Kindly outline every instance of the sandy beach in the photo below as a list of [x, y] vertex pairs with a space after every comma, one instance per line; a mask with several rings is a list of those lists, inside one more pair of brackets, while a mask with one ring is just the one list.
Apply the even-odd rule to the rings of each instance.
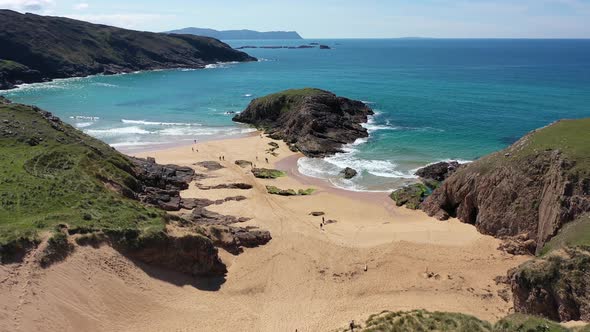
[[[271, 140], [256, 134], [241, 138], [213, 141], [156, 151], [137, 153], [138, 157], [155, 157], [157, 162], [190, 166], [209, 177], [200, 181], [201, 185], [241, 182], [254, 185], [252, 190], [199, 190], [195, 184], [182, 193], [183, 197], [218, 199], [238, 195], [247, 196], [246, 200], [209, 207], [212, 211], [251, 218], [244, 226], [254, 226], [270, 231], [273, 239], [265, 246], [245, 250], [241, 255], [233, 255], [220, 249], [220, 255], [229, 269], [225, 280], [198, 280], [131, 261], [108, 246], [97, 248], [79, 248], [68, 259], [45, 270], [25, 262], [18, 266], [0, 266], [0, 286], [3, 296], [0, 312], [0, 321], [9, 323], [0, 330], [29, 331], [42, 328], [70, 330], [179, 331], [329, 331], [343, 327], [352, 319], [363, 320], [369, 315], [384, 310], [426, 309], [470, 314], [493, 322], [509, 313], [512, 304], [498, 295], [505, 287], [494, 282], [494, 278], [525, 261], [527, 257], [509, 255], [498, 250], [499, 240], [479, 234], [474, 227], [453, 220], [441, 222], [427, 216], [423, 212], [399, 208], [383, 193], [350, 192], [331, 187], [328, 182], [303, 176], [297, 172], [297, 155], [280, 142], [276, 157], [265, 153]], [[287, 177], [271, 180], [255, 179], [248, 168], [242, 168], [234, 163], [237, 159], [250, 160], [259, 167], [277, 168], [287, 172]], [[311, 196], [284, 197], [268, 194], [265, 185], [273, 185], [283, 189], [317, 189]], [[224, 155], [223, 170], [209, 171], [194, 164], [201, 161], [218, 161]], [[309, 215], [314, 211], [324, 212], [326, 220], [336, 221], [320, 229], [321, 218]], [[12, 282], [20, 278], [27, 279], [27, 285]]]

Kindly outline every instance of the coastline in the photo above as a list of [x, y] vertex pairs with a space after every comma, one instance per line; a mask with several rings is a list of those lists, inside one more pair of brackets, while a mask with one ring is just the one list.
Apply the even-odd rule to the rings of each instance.
[[[298, 174], [296, 160], [302, 155], [290, 151], [284, 142], [279, 142], [278, 158], [264, 153], [271, 139], [256, 133], [246, 137], [198, 142], [199, 153], [194, 153], [186, 146], [143, 153], [138, 157], [155, 157], [157, 162], [189, 166], [208, 177], [200, 181], [202, 185], [211, 186], [219, 184], [244, 182], [255, 186], [250, 190], [202, 190], [192, 185], [181, 196], [216, 200], [238, 195], [246, 196], [246, 200], [210, 207], [213, 212], [251, 218], [241, 227], [257, 227], [271, 231], [272, 239], [266, 246], [247, 250], [237, 257], [220, 249], [220, 256], [229, 269], [225, 284], [218, 292], [208, 293], [192, 290], [175, 294], [185, 303], [209, 301], [211, 310], [207, 310], [208, 321], [223, 322], [208, 327], [215, 329], [236, 329], [268, 331], [285, 330], [330, 330], [344, 325], [351, 319], [360, 319], [380, 310], [405, 310], [421, 308], [443, 311], [458, 311], [471, 314], [483, 319], [495, 321], [509, 313], [510, 304], [496, 295], [503, 288], [492, 279], [530, 258], [525, 256], [513, 256], [498, 250], [499, 240], [478, 233], [473, 226], [454, 220], [442, 222], [429, 217], [422, 212], [396, 206], [386, 193], [364, 193], [335, 188], [325, 181]], [[249, 168], [242, 168], [233, 162], [239, 159], [251, 160], [259, 166], [286, 170], [287, 176], [272, 180], [254, 178]], [[309, 196], [286, 197], [267, 194], [266, 185], [297, 189], [315, 188], [315, 192]], [[208, 160], [219, 162], [225, 168], [209, 172], [195, 163]], [[161, 326], [175, 326], [178, 314], [167, 312]], [[325, 220], [335, 220], [320, 229], [321, 218], [309, 215], [314, 211], [325, 212]], [[153, 330], [158, 328], [133, 320], [134, 327]], [[192, 311], [193, 319], [203, 322], [205, 317]], [[425, 277], [425, 272], [432, 272], [441, 279]], [[219, 156], [225, 156], [225, 161], [219, 161]], [[368, 271], [362, 272], [366, 264]], [[227, 316], [243, 317], [233, 319]], [[239, 307], [230, 303], [240, 303]]]

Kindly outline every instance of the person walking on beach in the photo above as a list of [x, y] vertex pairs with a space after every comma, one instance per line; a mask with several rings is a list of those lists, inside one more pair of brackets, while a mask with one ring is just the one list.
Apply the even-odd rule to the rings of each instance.
[[322, 216], [322, 223], [325, 223], [325, 218], [326, 217]]
[[192, 152], [195, 152], [194, 146], [192, 149]]
[[268, 158], [265, 158], [266, 163], [270, 163], [269, 162]]
[[354, 326], [355, 328], [354, 320], [352, 320], [349, 325], [350, 331], [353, 332], [354, 332]]
[[320, 228], [323, 232], [323, 223], [320, 223]]

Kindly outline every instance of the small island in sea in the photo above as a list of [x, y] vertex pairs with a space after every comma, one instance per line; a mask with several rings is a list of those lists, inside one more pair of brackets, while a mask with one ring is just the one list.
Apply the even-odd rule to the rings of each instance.
[[[374, 119], [385, 111], [380, 103], [360, 99], [353, 88], [367, 83], [362, 80], [340, 90], [301, 86], [287, 74], [287, 83], [275, 80], [269, 93], [239, 93], [242, 109], [210, 109], [215, 125], [207, 126], [192, 96], [222, 89], [225, 75], [239, 81], [241, 75], [258, 74], [267, 64], [214, 38], [132, 31], [70, 19], [1, 11], [0, 60], [0, 87], [7, 96], [0, 99], [0, 331], [157, 331], [180, 330], [219, 331], [586, 331], [590, 320], [590, 274], [586, 271], [590, 257], [590, 117], [549, 121], [494, 151], [470, 161], [451, 159], [424, 164], [405, 176], [403, 185], [387, 190], [348, 190], [337, 185], [375, 177], [364, 165], [375, 161], [347, 158], [354, 147], [366, 143], [370, 152], [390, 154], [374, 142], [383, 138]], [[170, 107], [158, 96], [141, 99], [136, 95], [154, 85], [159, 89], [176, 80], [192, 88], [191, 75], [203, 75], [212, 86], [188, 93], [175, 89], [165, 94], [168, 99], [190, 100], [191, 107]], [[104, 141], [122, 133], [137, 135], [144, 141], [158, 134], [171, 136], [173, 142], [132, 151], [119, 150]], [[303, 174], [301, 162], [311, 166], [332, 160], [333, 179]], [[49, 109], [20, 101], [35, 95], [38, 88], [61, 101]], [[76, 102], [78, 115], [98, 97], [103, 113], [70, 116], [61, 110]], [[203, 137], [185, 135], [206, 131], [225, 132], [235, 127], [217, 125], [224, 120], [241, 129], [238, 135]], [[154, 105], [164, 120], [130, 120], [126, 115], [146, 116]], [[97, 127], [122, 109], [133, 108], [110, 127]], [[165, 118], [188, 110], [193, 122]], [[87, 93], [85, 83], [103, 92], [96, 97]], [[78, 97], [64, 98], [61, 91], [74, 88]], [[388, 126], [384, 131], [402, 131], [400, 127]], [[112, 75], [145, 70], [137, 75]], [[121, 94], [134, 99], [120, 102]]]

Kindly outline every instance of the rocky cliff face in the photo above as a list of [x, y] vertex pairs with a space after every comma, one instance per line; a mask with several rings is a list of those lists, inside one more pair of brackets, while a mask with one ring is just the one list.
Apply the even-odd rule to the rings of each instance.
[[515, 311], [519, 312], [543, 316], [558, 321], [569, 321], [576, 320], [590, 321], [590, 273], [588, 269], [590, 262], [590, 248], [585, 247], [560, 249], [546, 257], [528, 262], [509, 272], [510, 283], [513, 293]]
[[590, 209], [590, 165], [588, 161], [590, 149], [590, 119], [562, 121], [529, 134], [507, 149], [483, 158], [459, 169], [428, 197], [421, 208], [430, 215], [442, 219], [457, 217], [463, 222], [475, 225], [480, 232], [498, 237], [516, 237], [533, 240], [535, 251], [539, 252], [543, 246], [565, 224]]
[[336, 96], [332, 93], [317, 89], [302, 89], [300, 90], [289, 90], [253, 100], [246, 110], [234, 117], [234, 121], [253, 125], [266, 131], [271, 138], [283, 140], [309, 157], [322, 157], [339, 152], [344, 144], [351, 143], [360, 138], [368, 137], [368, 132], [361, 124], [367, 122], [368, 116], [373, 114], [372, 110], [362, 102]]
[[15, 84], [46, 81], [50, 79], [83, 76], [102, 73], [111, 74], [144, 70], [174, 68], [202, 68], [207, 64], [232, 61], [255, 61], [256, 59], [242, 52], [233, 49], [225, 43], [212, 38], [188, 35], [173, 35], [134, 31], [59, 17], [41, 16], [29, 13], [23, 14], [8, 10], [0, 10], [0, 77], [0, 89], [12, 88]]

